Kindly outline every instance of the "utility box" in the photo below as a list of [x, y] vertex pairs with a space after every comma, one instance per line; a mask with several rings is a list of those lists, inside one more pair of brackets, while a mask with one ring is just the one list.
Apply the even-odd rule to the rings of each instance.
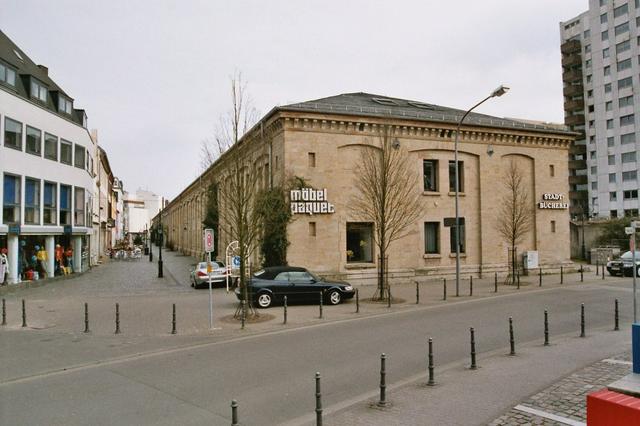
[[525, 271], [533, 269], [537, 269], [539, 267], [538, 252], [536, 251], [525, 251], [523, 254], [523, 263]]

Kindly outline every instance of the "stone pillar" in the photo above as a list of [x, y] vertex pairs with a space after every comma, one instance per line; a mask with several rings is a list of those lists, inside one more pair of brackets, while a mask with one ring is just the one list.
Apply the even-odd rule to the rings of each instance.
[[74, 272], [82, 272], [82, 236], [78, 235], [72, 236], [73, 260], [73, 268]]
[[19, 245], [19, 240], [17, 235], [9, 234], [8, 237], [8, 255], [9, 267], [8, 284], [16, 284], [20, 282], [18, 267]]
[[47, 277], [55, 277], [55, 243], [54, 236], [50, 235], [45, 237], [45, 249], [47, 253], [46, 269], [47, 273]]

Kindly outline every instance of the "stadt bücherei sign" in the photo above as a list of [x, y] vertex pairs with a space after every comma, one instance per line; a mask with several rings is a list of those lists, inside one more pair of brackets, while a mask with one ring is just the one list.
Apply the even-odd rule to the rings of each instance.
[[565, 199], [565, 195], [558, 193], [546, 193], [542, 194], [542, 201], [537, 202], [538, 208], [543, 209], [567, 209], [569, 206]]

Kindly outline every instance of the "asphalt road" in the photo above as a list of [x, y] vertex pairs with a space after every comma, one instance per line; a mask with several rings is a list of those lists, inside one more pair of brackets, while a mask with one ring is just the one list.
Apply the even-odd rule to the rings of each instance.
[[[469, 327], [475, 327], [479, 365], [483, 363], [483, 354], [503, 348], [508, 351], [508, 317], [513, 316], [517, 342], [543, 341], [543, 309], [549, 310], [551, 337], [568, 333], [579, 333], [581, 302], [586, 306], [587, 329], [613, 327], [613, 304], [616, 297], [621, 301], [621, 324], [629, 324], [631, 317], [630, 280], [599, 284], [589, 284], [474, 300], [417, 310], [323, 324], [156, 353], [130, 357], [53, 374], [35, 374], [20, 380], [0, 383], [0, 424], [94, 425], [111, 424], [203, 424], [230, 425], [230, 401], [235, 398], [239, 401], [242, 425], [275, 425], [308, 415], [314, 408], [314, 377], [316, 370], [322, 373], [323, 403], [327, 408], [375, 390], [379, 379], [379, 356], [383, 351], [387, 356], [388, 384], [408, 379], [425, 370], [427, 337], [434, 338], [437, 365], [469, 362]], [[46, 355], [46, 344], [32, 347]]]

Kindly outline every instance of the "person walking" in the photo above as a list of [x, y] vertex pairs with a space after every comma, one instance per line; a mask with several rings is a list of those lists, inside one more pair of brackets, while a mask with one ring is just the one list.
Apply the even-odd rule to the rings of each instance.
[[7, 254], [7, 248], [2, 248], [0, 251], [0, 285], [6, 285], [7, 283], [7, 279], [9, 272], [9, 264]]

